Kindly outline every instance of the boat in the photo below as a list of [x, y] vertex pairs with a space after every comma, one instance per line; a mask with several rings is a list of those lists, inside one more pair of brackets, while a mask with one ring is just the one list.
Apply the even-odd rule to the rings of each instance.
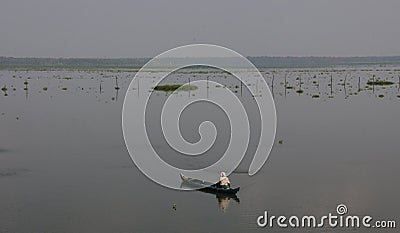
[[206, 181], [193, 178], [191, 178], [182, 174], [180, 174], [183, 183], [191, 187], [193, 187], [205, 192], [217, 194], [228, 194], [235, 195], [240, 189], [240, 187], [234, 188], [223, 188], [217, 187], [217, 185]]

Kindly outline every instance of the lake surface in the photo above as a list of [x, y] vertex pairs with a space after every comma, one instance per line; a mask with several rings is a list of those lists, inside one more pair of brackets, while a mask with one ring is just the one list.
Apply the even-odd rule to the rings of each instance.
[[[178, 191], [165, 188], [151, 181], [136, 168], [125, 147], [121, 126], [121, 114], [124, 95], [135, 74], [134, 70], [100, 69], [85, 70], [75, 69], [37, 70], [0, 70], [0, 135], [0, 232], [233, 232], [376, 232], [376, 229], [336, 229], [332, 228], [312, 229], [299, 229], [259, 228], [255, 220], [266, 210], [275, 215], [324, 215], [335, 212], [338, 204], [345, 203], [352, 215], [370, 215], [377, 219], [400, 221], [398, 213], [400, 190], [399, 177], [400, 153], [399, 145], [400, 133], [400, 65], [372, 65], [303, 69], [260, 69], [274, 95], [278, 120], [275, 145], [264, 167], [253, 177], [247, 176], [248, 162], [252, 158], [247, 158], [230, 177], [233, 186], [242, 187], [235, 200], [197, 191]], [[184, 83], [189, 78], [206, 77], [214, 81], [228, 78], [224, 85], [233, 91], [244, 101], [251, 102], [253, 97], [240, 90], [235, 79], [229, 79], [229, 75], [208, 70], [186, 70], [174, 75], [167, 83]], [[202, 161], [178, 160], [177, 155], [166, 156], [165, 160], [178, 163], [183, 167], [202, 166], [218, 159], [218, 152]], [[368, 81], [389, 80], [393, 85], [367, 85]], [[171, 93], [155, 92], [156, 99], [164, 100]], [[191, 98], [191, 93], [183, 92], [180, 98]], [[381, 231], [397, 232], [395, 228]], [[157, 71], [149, 71], [150, 78]], [[171, 207], [176, 204], [176, 211]]]

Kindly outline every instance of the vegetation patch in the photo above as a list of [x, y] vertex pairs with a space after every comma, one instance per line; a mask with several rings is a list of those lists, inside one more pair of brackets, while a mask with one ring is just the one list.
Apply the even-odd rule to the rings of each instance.
[[181, 91], [192, 91], [198, 89], [198, 87], [194, 85], [188, 85], [176, 84], [172, 84], [170, 85], [159, 85], [155, 87], [154, 88], [155, 91], [159, 91], [172, 92], [178, 89]]
[[371, 81], [367, 82], [367, 85], [376, 85], [380, 86], [393, 85], [394, 83], [394, 82], [382, 80], [378, 80], [374, 81]]

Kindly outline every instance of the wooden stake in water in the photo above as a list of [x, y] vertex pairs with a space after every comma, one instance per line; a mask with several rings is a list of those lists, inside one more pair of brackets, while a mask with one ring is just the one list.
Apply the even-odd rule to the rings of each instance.
[[273, 73], [272, 80], [272, 86], [271, 84], [272, 90], [272, 95], [274, 98], [274, 75]]
[[139, 96], [139, 92], [140, 84], [139, 80], [140, 81], [139, 77], [138, 80], [137, 92], [138, 98]]
[[119, 89], [118, 82], [118, 77], [117, 76], [115, 77], [116, 83], [116, 88], [115, 86], [116, 92], [115, 100], [117, 103], [118, 99], [118, 94], [120, 87]]
[[301, 94], [301, 87], [302, 87], [301, 74], [299, 77], [299, 97]]
[[287, 86], [287, 74], [285, 74], [284, 79], [284, 88], [285, 96], [286, 98]]
[[206, 91], [206, 95], [208, 99], [209, 95], [209, 78], [207, 75], [207, 84], [206, 88], [207, 90]]
[[299, 88], [301, 89], [302, 84], [301, 75], [299, 77]]
[[28, 99], [28, 81], [26, 81], [24, 82], [25, 86], [24, 90], [25, 90], [26, 99]]
[[242, 91], [243, 83], [244, 82], [240, 81], [240, 87], [241, 97], [242, 95]]
[[373, 88], [373, 93], [374, 93], [375, 79], [375, 75], [373, 75], [373, 80], [372, 84]]

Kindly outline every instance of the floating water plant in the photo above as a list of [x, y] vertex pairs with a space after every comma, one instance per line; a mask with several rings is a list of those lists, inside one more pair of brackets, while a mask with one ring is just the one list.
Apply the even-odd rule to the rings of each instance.
[[43, 90], [46, 91], [49, 89], [47, 87], [43, 87]]
[[116, 83], [115, 90], [119, 91], [118, 90], [120, 89], [118, 83], [118, 78], [116, 75], [115, 79]]
[[300, 89], [295, 92], [300, 94], [304, 92], [304, 91]]
[[177, 84], [174, 84], [170, 85], [159, 85], [155, 87], [154, 88], [155, 91], [161, 91], [170, 92], [174, 91], [178, 89], [184, 91], [190, 91], [198, 89], [198, 87], [194, 85], [187, 85]]
[[370, 81], [366, 83], [369, 85], [377, 85], [379, 86], [392, 85], [394, 84], [394, 82], [382, 80], [373, 80], [375, 81]]
[[283, 144], [283, 140], [279, 140], [278, 142], [279, 144]]
[[65, 87], [63, 87], [62, 90], [66, 91], [68, 89]]
[[174, 91], [181, 87], [183, 85], [178, 84], [175, 84], [171, 85], [159, 85], [155, 87], [154, 86], [154, 90], [159, 91], [165, 91], [167, 92]]
[[312, 98], [319, 98], [321, 97], [317, 94], [313, 95], [312, 94]]
[[1, 90], [5, 92], [8, 90], [6, 86], [4, 86]]
[[384, 96], [385, 95], [381, 94], [377, 96], [380, 98], [383, 98]]

